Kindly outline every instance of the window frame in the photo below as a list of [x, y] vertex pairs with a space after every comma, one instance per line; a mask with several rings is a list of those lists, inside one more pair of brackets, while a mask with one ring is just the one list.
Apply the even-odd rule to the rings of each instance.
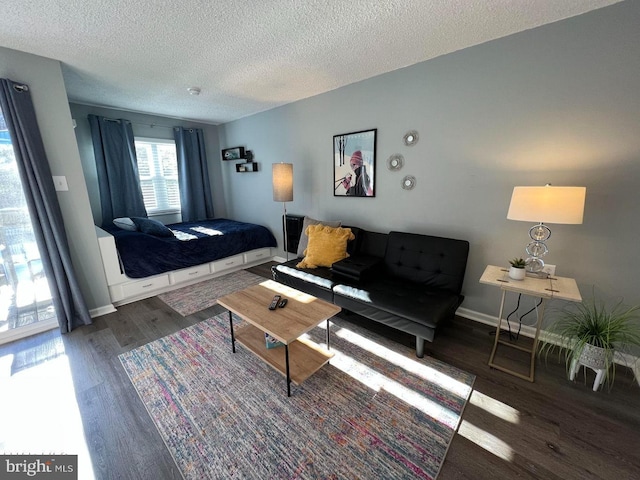
[[[175, 140], [164, 138], [157, 138], [138, 136], [134, 136], [134, 145], [136, 148], [136, 157], [137, 155], [137, 142], [154, 144], [169, 145], [173, 146], [175, 152], [176, 166], [176, 176], [175, 180], [178, 181], [177, 147]], [[159, 202], [158, 191], [156, 187], [157, 183], [164, 183], [166, 188], [167, 179], [173, 180], [172, 178], [166, 177], [162, 174], [163, 170], [159, 157], [155, 163], [153, 158], [150, 159], [150, 166], [153, 172], [161, 171], [160, 175], [152, 175], [150, 179], [154, 189], [154, 194], [157, 204], [163, 204]], [[169, 196], [166, 194], [165, 205], [163, 208], [150, 209], [145, 203], [145, 207], [149, 216], [155, 216], [177, 214], [181, 214], [179, 181], [178, 184], [178, 206], [171, 208], [168, 203]], [[139, 164], [138, 167], [138, 179], [141, 185], [141, 190], [143, 180], [140, 174]]]

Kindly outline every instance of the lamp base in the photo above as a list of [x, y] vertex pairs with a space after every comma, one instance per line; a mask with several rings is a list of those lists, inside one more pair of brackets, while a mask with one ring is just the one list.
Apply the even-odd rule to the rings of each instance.
[[541, 279], [546, 279], [550, 277], [549, 273], [545, 271], [531, 272], [527, 271], [525, 276], [529, 277]]
[[544, 261], [540, 258], [533, 256], [526, 259], [526, 271], [531, 273], [540, 272], [544, 269], [544, 265], [545, 265]]
[[545, 242], [550, 238], [551, 234], [550, 228], [542, 223], [540, 223], [530, 228], [529, 235], [532, 240], [526, 247], [526, 252], [529, 256], [526, 261], [526, 270], [529, 272], [539, 272], [543, 270], [544, 266], [544, 261], [540, 258], [548, 253], [548, 248]]

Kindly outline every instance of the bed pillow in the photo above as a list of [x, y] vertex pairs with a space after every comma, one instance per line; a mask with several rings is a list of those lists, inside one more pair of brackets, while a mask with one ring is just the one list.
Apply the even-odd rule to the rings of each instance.
[[305, 256], [304, 252], [307, 247], [308, 243], [308, 237], [306, 233], [307, 228], [312, 225], [316, 225], [320, 224], [325, 225], [332, 227], [341, 227], [341, 221], [327, 222], [313, 219], [313, 218], [305, 216], [303, 220], [302, 232], [299, 241], [297, 252], [297, 257], [301, 258]]
[[122, 217], [120, 218], [115, 218], [113, 221], [114, 225], [124, 230], [133, 231], [137, 231], [137, 227], [136, 225], [131, 218], [126, 217]]
[[329, 267], [334, 263], [348, 257], [347, 248], [347, 242], [356, 238], [349, 228], [333, 227], [319, 224], [309, 226], [306, 231], [309, 238], [308, 245], [303, 260], [296, 265], [300, 268], [306, 268]]
[[160, 222], [156, 220], [151, 219], [142, 217], [132, 217], [131, 219], [137, 227], [140, 232], [148, 234], [159, 237], [173, 237], [174, 235], [170, 229]]

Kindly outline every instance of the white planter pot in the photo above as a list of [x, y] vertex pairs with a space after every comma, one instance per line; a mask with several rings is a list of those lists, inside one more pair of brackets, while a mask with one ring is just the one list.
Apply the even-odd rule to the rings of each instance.
[[579, 358], [579, 363], [595, 370], [604, 369], [607, 363], [607, 359], [614, 354], [609, 350], [589, 344], [585, 344]]
[[509, 277], [515, 280], [524, 280], [524, 279], [526, 275], [526, 270], [523, 268], [518, 268], [511, 266], [509, 272]]
[[610, 350], [588, 344], [585, 344], [583, 349], [578, 356], [574, 356], [570, 369], [570, 380], [574, 380], [577, 373], [582, 365], [596, 371], [596, 377], [593, 386], [593, 392], [597, 391], [599, 387], [603, 384], [607, 376], [606, 364], [612, 362], [613, 350]]

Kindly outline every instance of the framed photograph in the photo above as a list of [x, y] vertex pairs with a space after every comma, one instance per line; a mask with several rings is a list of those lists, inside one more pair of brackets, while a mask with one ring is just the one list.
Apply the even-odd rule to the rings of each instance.
[[245, 152], [244, 147], [232, 147], [234, 148], [222, 149], [222, 160], [226, 161], [243, 159], [245, 156]]
[[377, 129], [361, 131], [337, 135], [333, 137], [334, 160], [334, 196], [375, 197], [376, 136]]

